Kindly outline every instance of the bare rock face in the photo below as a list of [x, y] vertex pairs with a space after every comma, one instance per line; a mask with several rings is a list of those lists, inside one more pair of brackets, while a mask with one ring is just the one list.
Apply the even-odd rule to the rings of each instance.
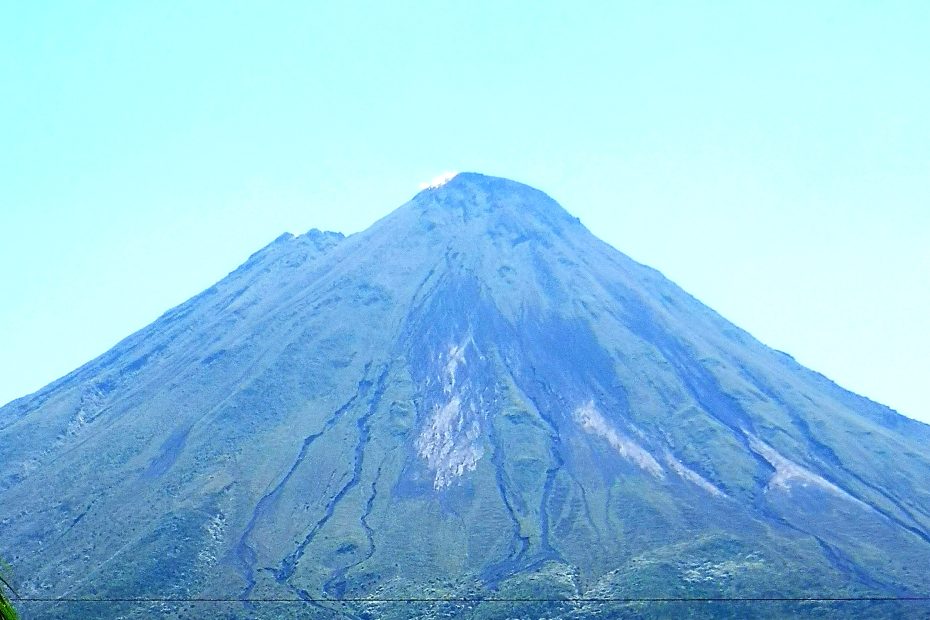
[[64, 378], [0, 409], [0, 554], [15, 567], [22, 595], [35, 598], [234, 599], [228, 602], [26, 603], [27, 615], [62, 618], [233, 617], [519, 617], [552, 614], [574, 617], [804, 615], [870, 616], [917, 612], [905, 602], [772, 602], [764, 609], [737, 602], [682, 608], [680, 602], [636, 603], [628, 599], [911, 597], [925, 595], [930, 553], [930, 428], [853, 394], [755, 340], [664, 278], [601, 242], [545, 194], [513, 181], [467, 173], [431, 185], [371, 228], [351, 237], [317, 231], [282, 236], [215, 285]]

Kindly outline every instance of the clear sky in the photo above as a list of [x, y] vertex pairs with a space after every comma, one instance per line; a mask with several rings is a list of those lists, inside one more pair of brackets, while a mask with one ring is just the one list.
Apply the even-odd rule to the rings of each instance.
[[85, 362], [224, 275], [284, 230], [299, 233], [315, 227], [351, 233], [362, 229], [415, 194], [419, 183], [445, 170], [469, 170], [513, 178], [544, 189], [617, 249], [664, 272], [688, 291], [761, 339], [849, 388], [930, 422], [930, 112], [930, 2], [619, 2], [237, 2], [192, 2], [10, 2], [0, 12], [0, 402], [26, 394]]

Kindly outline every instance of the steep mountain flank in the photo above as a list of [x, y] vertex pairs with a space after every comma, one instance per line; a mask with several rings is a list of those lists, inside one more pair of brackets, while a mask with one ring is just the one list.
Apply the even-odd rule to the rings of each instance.
[[[637, 602], [616, 599], [924, 597], [930, 563], [930, 428], [852, 393], [766, 347], [664, 278], [603, 243], [544, 193], [512, 181], [464, 172], [420, 194], [361, 234], [283, 235], [215, 285], [64, 378], [0, 409], [0, 555], [15, 565], [22, 595], [40, 598], [239, 598], [255, 602], [198, 603], [28, 603], [22, 608], [36, 617], [205, 617], [296, 617], [311, 610], [321, 617], [441, 616], [502, 617], [552, 612], [581, 617], [611, 617], [623, 609], [661, 616], [684, 614], [681, 601]], [[691, 615], [882, 615], [930, 608], [876, 602], [728, 603], [686, 609]], [[482, 602], [396, 602], [408, 598], [499, 599]]]

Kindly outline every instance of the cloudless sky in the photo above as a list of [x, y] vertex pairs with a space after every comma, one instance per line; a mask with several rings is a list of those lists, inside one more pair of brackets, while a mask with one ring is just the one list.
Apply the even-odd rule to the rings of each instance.
[[651, 265], [755, 336], [851, 389], [927, 422], [930, 417], [930, 87], [930, 2], [793, 2], [499, 2], [110, 2], [88, 1], [4, 3], [0, 9], [0, 402], [27, 394], [92, 358], [180, 302], [209, 286], [283, 231], [300, 233], [314, 227], [352, 233], [363, 229], [415, 194], [419, 183], [447, 170], [467, 170], [514, 178], [545, 190], [601, 237], [640, 262]]

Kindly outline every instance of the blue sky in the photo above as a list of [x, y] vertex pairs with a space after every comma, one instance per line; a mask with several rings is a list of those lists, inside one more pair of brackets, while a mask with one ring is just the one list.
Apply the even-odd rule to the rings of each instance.
[[28, 393], [88, 360], [218, 279], [283, 231], [299, 233], [313, 227], [358, 232], [412, 196], [421, 182], [445, 170], [472, 170], [521, 180], [550, 193], [602, 238], [641, 262], [654, 266], [729, 319], [848, 388], [930, 422], [930, 399], [923, 385], [930, 370], [930, 113], [930, 2], [394, 2], [388, 3], [228, 2], [75, 2], [5, 3], [0, 16], [0, 402]]

